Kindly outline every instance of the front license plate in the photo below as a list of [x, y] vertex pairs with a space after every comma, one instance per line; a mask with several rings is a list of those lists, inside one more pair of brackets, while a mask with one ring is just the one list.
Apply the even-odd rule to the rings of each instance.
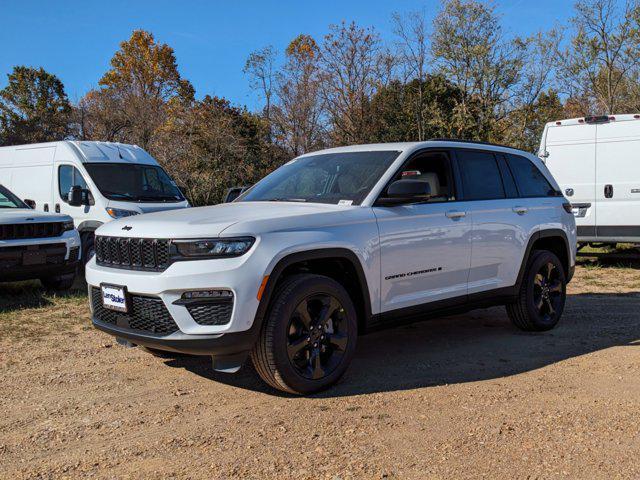
[[105, 308], [122, 312], [127, 312], [127, 300], [125, 287], [110, 285], [101, 285], [103, 305]]

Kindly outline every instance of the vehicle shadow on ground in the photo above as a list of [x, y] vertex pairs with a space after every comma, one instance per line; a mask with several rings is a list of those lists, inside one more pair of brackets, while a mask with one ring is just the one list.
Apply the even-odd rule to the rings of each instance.
[[[315, 396], [322, 398], [404, 390], [499, 378], [531, 371], [568, 359], [615, 346], [640, 346], [640, 292], [625, 294], [589, 294], [569, 295], [564, 315], [556, 330], [540, 333], [521, 332], [511, 325], [503, 308], [479, 310], [466, 314], [436, 319], [377, 332], [359, 338], [355, 358], [345, 377], [334, 387]], [[170, 366], [186, 369], [198, 375], [236, 387], [280, 395], [262, 383], [251, 368], [244, 368], [238, 374], [230, 375], [212, 372], [210, 359], [199, 357], [183, 357], [166, 362]]]
[[83, 276], [78, 275], [71, 289], [64, 291], [49, 291], [43, 288], [40, 282], [36, 280], [17, 282], [0, 282], [0, 313], [9, 312], [29, 308], [43, 308], [53, 305], [52, 296], [61, 297], [75, 297], [80, 295], [86, 295], [87, 290], [86, 283]]

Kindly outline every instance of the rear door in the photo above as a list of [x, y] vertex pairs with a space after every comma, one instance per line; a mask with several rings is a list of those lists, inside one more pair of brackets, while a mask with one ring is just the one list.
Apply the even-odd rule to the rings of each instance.
[[462, 189], [463, 201], [460, 208], [470, 213], [472, 219], [471, 252], [471, 261], [468, 284], [468, 295], [495, 290], [513, 285], [521, 259], [523, 248], [522, 244], [528, 238], [527, 233], [523, 227], [524, 222], [519, 209], [527, 207], [517, 197], [517, 192], [512, 178], [504, 175], [507, 168], [501, 153], [488, 150], [464, 149], [455, 149], [455, 154], [462, 181]]
[[545, 163], [558, 183], [563, 193], [575, 208], [578, 237], [595, 237], [596, 215], [596, 131], [599, 126], [592, 124], [578, 124], [574, 125], [551, 126], [546, 130], [545, 148], [546, 152], [540, 152], [546, 155]]
[[597, 125], [596, 164], [596, 175], [595, 190], [596, 196], [597, 236], [603, 239], [632, 240], [636, 241], [640, 236], [640, 121], [634, 120], [605, 123]]

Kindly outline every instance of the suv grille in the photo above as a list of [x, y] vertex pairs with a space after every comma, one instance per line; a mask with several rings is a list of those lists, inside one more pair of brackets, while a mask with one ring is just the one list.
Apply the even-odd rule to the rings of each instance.
[[134, 270], [163, 271], [170, 265], [169, 255], [170, 241], [163, 239], [148, 239], [115, 237], [97, 236], [95, 240], [95, 247], [97, 264], [110, 267]]
[[99, 288], [91, 287], [91, 299], [94, 317], [99, 320], [119, 327], [142, 331], [161, 336], [165, 336], [178, 331], [178, 327], [169, 313], [161, 299], [154, 297], [130, 295], [130, 311], [126, 313], [114, 311], [104, 308], [102, 301], [102, 296]]
[[23, 239], [57, 237], [63, 234], [63, 222], [49, 222], [45, 223], [6, 224], [0, 225], [0, 240], [8, 240]]
[[194, 320], [197, 323], [201, 325], [224, 325], [230, 322], [233, 306], [233, 300], [223, 302], [186, 305], [187, 310]]

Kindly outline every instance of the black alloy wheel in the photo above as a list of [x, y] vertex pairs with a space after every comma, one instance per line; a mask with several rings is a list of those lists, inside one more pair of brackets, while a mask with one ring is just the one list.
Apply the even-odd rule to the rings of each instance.
[[548, 262], [539, 269], [534, 278], [533, 301], [539, 315], [544, 321], [550, 323], [554, 321], [556, 316], [561, 312], [564, 301], [563, 296], [564, 292], [563, 283], [563, 276], [555, 265], [552, 262]]
[[348, 324], [345, 319], [345, 311], [338, 299], [328, 294], [316, 294], [308, 297], [298, 304], [291, 317], [289, 323], [287, 342], [287, 352], [289, 360], [297, 373], [307, 379], [318, 380], [332, 373], [342, 363], [342, 358], [346, 351], [349, 337]]

